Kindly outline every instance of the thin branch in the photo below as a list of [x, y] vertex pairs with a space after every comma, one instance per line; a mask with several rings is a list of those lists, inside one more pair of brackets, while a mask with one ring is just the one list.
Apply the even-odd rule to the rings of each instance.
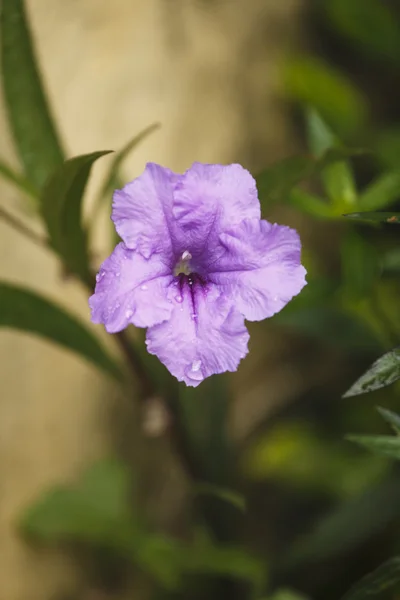
[[32, 242], [41, 247], [50, 248], [47, 240], [34, 232], [16, 217], [7, 212], [4, 208], [0, 207], [0, 218], [8, 224], [8, 225], [21, 234], [30, 239]]

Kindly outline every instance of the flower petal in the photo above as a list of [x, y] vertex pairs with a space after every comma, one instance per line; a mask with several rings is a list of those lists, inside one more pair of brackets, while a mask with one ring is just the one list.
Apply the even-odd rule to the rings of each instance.
[[247, 346], [249, 335], [244, 323], [244, 319], [219, 292], [215, 287], [207, 290], [200, 289], [196, 292], [194, 303], [190, 293], [184, 293], [181, 304], [176, 305], [169, 320], [148, 329], [146, 342], [148, 351], [156, 355], [160, 360], [179, 381], [184, 381], [187, 385], [195, 387], [200, 384], [203, 379], [217, 373], [236, 370], [240, 361], [247, 353]]
[[187, 248], [193, 255], [208, 251], [215, 235], [247, 218], [260, 218], [260, 208], [255, 181], [248, 171], [236, 163], [226, 166], [195, 163], [176, 182], [174, 192], [173, 215], [185, 235]]
[[288, 227], [252, 219], [245, 220], [238, 226], [220, 235], [220, 241], [225, 250], [225, 254], [209, 265], [209, 279], [225, 290], [225, 294], [231, 296], [235, 306], [248, 320], [255, 321], [270, 317], [281, 310], [306, 284], [305, 276], [307, 272], [300, 262], [301, 244], [297, 231]]
[[142, 175], [126, 185], [120, 190], [114, 191], [112, 218], [118, 233], [129, 249], [138, 250], [146, 259], [154, 252], [163, 252], [170, 255], [172, 246], [171, 234], [172, 220], [173, 186], [176, 176], [168, 169], [152, 163], [148, 163]]
[[103, 323], [108, 333], [115, 333], [125, 328], [131, 323], [139, 327], [145, 327], [152, 326], [169, 318], [172, 311], [172, 304], [168, 297], [168, 287], [173, 279], [169, 268], [162, 261], [160, 255], [154, 254], [147, 260], [137, 252], [127, 249], [124, 243], [119, 243], [109, 258], [104, 261], [96, 278], [97, 282], [95, 292], [88, 301], [92, 312], [92, 322], [97, 323]]

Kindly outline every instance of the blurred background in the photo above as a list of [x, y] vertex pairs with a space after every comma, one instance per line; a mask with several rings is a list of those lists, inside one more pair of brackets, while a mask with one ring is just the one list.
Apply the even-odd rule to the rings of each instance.
[[[218, 496], [204, 511], [218, 540], [245, 548], [256, 557], [269, 584], [254, 597], [276, 593], [280, 600], [339, 599], [354, 582], [396, 552], [399, 544], [400, 482], [398, 471], [389, 460], [370, 454], [345, 440], [348, 433], [388, 433], [374, 406], [396, 409], [400, 403], [396, 385], [368, 395], [341, 398], [348, 388], [379, 355], [397, 345], [400, 334], [399, 287], [400, 255], [397, 227], [368, 225], [344, 220], [340, 215], [358, 210], [400, 209], [400, 6], [396, 0], [181, 0], [27, 0], [27, 16], [50, 105], [68, 157], [104, 149], [119, 149], [150, 124], [159, 123], [125, 159], [117, 179], [123, 183], [139, 175], [149, 160], [182, 172], [195, 161], [222, 163], [239, 162], [257, 176], [264, 218], [297, 227], [303, 241], [303, 259], [308, 271], [308, 287], [282, 313], [264, 323], [250, 323], [251, 352], [235, 374], [220, 378], [228, 392], [221, 393], [203, 383], [198, 394], [182, 398], [184, 425], [202, 463], [202, 478], [210, 483], [195, 494]], [[194, 516], [193, 482], [169, 426], [170, 415], [156, 395], [139, 404], [77, 355], [32, 335], [5, 328], [0, 331], [0, 600], [111, 600], [159, 598], [248, 597], [241, 585], [221, 591], [197, 573], [181, 587], [170, 582], [170, 558], [164, 540], [204, 539], [203, 526]], [[36, 290], [78, 316], [119, 359], [110, 336], [89, 324], [88, 291], [63, 272], [58, 258], [0, 221], [0, 279]], [[107, 544], [98, 532], [102, 524], [85, 529], [95, 509], [72, 509], [62, 494], [54, 505], [54, 490], [77, 490], [94, 481], [93, 497], [108, 497], [110, 490], [130, 487], [138, 522], [164, 537], [133, 560], [127, 560], [108, 531]], [[40, 234], [42, 229], [27, 198], [5, 180], [0, 182], [0, 204]], [[330, 146], [356, 149], [311, 177], [297, 174], [298, 164], [287, 157], [318, 157]], [[97, 212], [93, 238], [95, 267], [111, 249], [110, 196]], [[19, 171], [20, 167], [4, 100], [0, 110], [0, 158]], [[94, 168], [84, 208], [89, 218], [96, 206], [97, 191], [112, 158], [104, 157]], [[252, 577], [255, 567], [240, 555], [225, 556], [221, 571], [242, 573], [244, 580]], [[233, 486], [237, 492], [226, 498], [211, 485]]]

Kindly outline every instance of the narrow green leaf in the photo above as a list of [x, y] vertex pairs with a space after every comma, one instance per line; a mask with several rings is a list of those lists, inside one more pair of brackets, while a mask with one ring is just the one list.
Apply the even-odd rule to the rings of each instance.
[[370, 184], [360, 196], [356, 207], [361, 211], [376, 211], [392, 204], [400, 198], [400, 171], [395, 171], [393, 172], [386, 173]]
[[[283, 202], [288, 200], [290, 196], [290, 192], [297, 184], [323, 172], [327, 167], [343, 162], [343, 160], [355, 155], [365, 154], [366, 150], [333, 147], [329, 148], [318, 157], [310, 156], [294, 156], [286, 158], [274, 164], [260, 172], [256, 177], [256, 183], [261, 204], [268, 202], [273, 203]], [[326, 205], [321, 201], [321, 211], [325, 217]]]
[[283, 588], [278, 590], [272, 595], [264, 600], [308, 600], [308, 597], [296, 591], [289, 589]]
[[118, 186], [118, 180], [119, 170], [124, 160], [130, 153], [133, 150], [145, 139], [153, 132], [160, 128], [161, 124], [159, 123], [153, 123], [137, 134], [120, 150], [114, 154], [113, 159], [105, 176], [104, 182], [100, 190], [95, 206], [95, 212], [99, 207], [105, 198], [110, 197], [112, 193]]
[[350, 435], [345, 438], [360, 445], [377, 454], [395, 459], [400, 461], [400, 439], [396, 436], [379, 436], [357, 435]]
[[378, 412], [379, 412], [384, 419], [390, 424], [395, 432], [400, 435], [400, 415], [397, 414], [387, 409], [385, 409], [381, 407], [377, 407]]
[[245, 510], [245, 501], [244, 497], [240, 494], [236, 492], [229, 489], [225, 488], [219, 486], [206, 483], [199, 483], [194, 486], [194, 492], [198, 495], [210, 495], [219, 498], [224, 501], [234, 506], [240, 510], [244, 512]]
[[294, 57], [287, 63], [284, 74], [287, 92], [290, 97], [306, 105], [314, 106], [328, 122], [334, 125], [336, 129], [345, 133], [359, 129], [364, 124], [367, 113], [367, 107], [365, 99], [358, 89], [340, 72], [334, 69], [326, 63], [313, 57], [304, 56], [300, 57]]
[[382, 59], [386, 62], [390, 60], [398, 64], [400, 55], [400, 26], [395, 12], [391, 11], [388, 5], [380, 0], [334, 0], [324, 3], [329, 22], [335, 26], [339, 32], [353, 42], [357, 51], [363, 51], [370, 57], [377, 57]]
[[33, 292], [26, 289], [2, 282], [0, 286], [0, 327], [6, 327], [36, 334], [64, 347], [78, 354], [116, 379], [121, 379], [121, 371], [89, 330], [75, 318], [56, 305]]
[[359, 234], [355, 230], [351, 229], [346, 233], [341, 245], [342, 279], [344, 288], [349, 297], [356, 299], [360, 299], [370, 294], [379, 274], [380, 263], [379, 262], [379, 256], [374, 246], [370, 244]]
[[231, 546], [220, 546], [208, 544], [198, 544], [188, 549], [185, 567], [188, 572], [211, 573], [230, 576], [236, 579], [248, 580], [256, 584], [260, 584], [265, 577], [264, 568], [261, 562], [242, 549]]
[[367, 372], [362, 375], [342, 397], [349, 397], [370, 392], [391, 385], [400, 378], [400, 347], [388, 352], [375, 361]]
[[400, 247], [396, 247], [389, 250], [381, 256], [381, 266], [383, 271], [390, 274], [395, 274], [399, 273], [400, 269]]
[[76, 274], [86, 283], [90, 283], [89, 253], [87, 239], [87, 233], [82, 224], [82, 204], [84, 192], [94, 161], [112, 151], [101, 151], [75, 157], [68, 160], [53, 173], [44, 187], [41, 200], [43, 217], [45, 221], [51, 245], [59, 254], [70, 271]]
[[11, 128], [16, 146], [27, 177], [39, 190], [49, 175], [64, 160], [64, 154], [51, 115], [35, 58], [32, 40], [23, 0], [2, 0], [1, 7], [0, 33], [1, 45], [1, 70], [5, 102]]
[[364, 600], [367, 598], [375, 596], [381, 596], [383, 592], [393, 587], [400, 582], [400, 557], [394, 557], [381, 565], [375, 570], [364, 577], [351, 588], [341, 600]]
[[373, 489], [354, 496], [329, 513], [318, 521], [313, 531], [299, 537], [283, 559], [283, 568], [287, 570], [296, 569], [305, 563], [314, 564], [335, 558], [340, 558], [372, 539], [398, 517], [398, 508], [400, 500], [400, 481], [387, 480]]
[[[340, 206], [349, 206], [354, 205], [357, 200], [357, 193], [354, 179], [351, 168], [348, 162], [344, 160], [343, 161], [331, 162], [321, 169], [321, 177], [328, 197], [336, 204]], [[317, 158], [321, 158], [331, 149], [339, 150], [341, 146], [340, 141], [324, 121], [315, 109], [309, 108], [306, 113], [307, 128], [310, 148], [312, 152]]]
[[329, 204], [326, 203], [323, 199], [309, 193], [299, 188], [293, 188], [289, 194], [288, 199], [288, 203], [295, 208], [302, 212], [310, 215], [315, 218], [326, 219], [331, 219], [336, 217], [336, 215]]
[[315, 172], [315, 162], [312, 157], [297, 156], [287, 158], [272, 165], [260, 173], [256, 178], [256, 182], [261, 204], [268, 201], [272, 203], [284, 201], [292, 188], [298, 183], [310, 177]]
[[0, 176], [2, 177], [21, 191], [25, 194], [32, 198], [37, 202], [38, 198], [38, 193], [35, 188], [25, 176], [21, 174], [16, 172], [10, 167], [4, 163], [0, 161]]
[[383, 223], [400, 224], [400, 212], [354, 212], [356, 213], [343, 214], [344, 217], [356, 220], [368, 222]]

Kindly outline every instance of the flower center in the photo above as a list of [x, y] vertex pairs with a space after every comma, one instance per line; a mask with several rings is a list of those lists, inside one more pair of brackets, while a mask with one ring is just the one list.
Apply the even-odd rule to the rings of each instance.
[[187, 250], [185, 250], [182, 254], [180, 259], [177, 263], [174, 269], [174, 276], [180, 276], [181, 274], [189, 276], [191, 273], [191, 268], [190, 261], [192, 257], [191, 253]]

